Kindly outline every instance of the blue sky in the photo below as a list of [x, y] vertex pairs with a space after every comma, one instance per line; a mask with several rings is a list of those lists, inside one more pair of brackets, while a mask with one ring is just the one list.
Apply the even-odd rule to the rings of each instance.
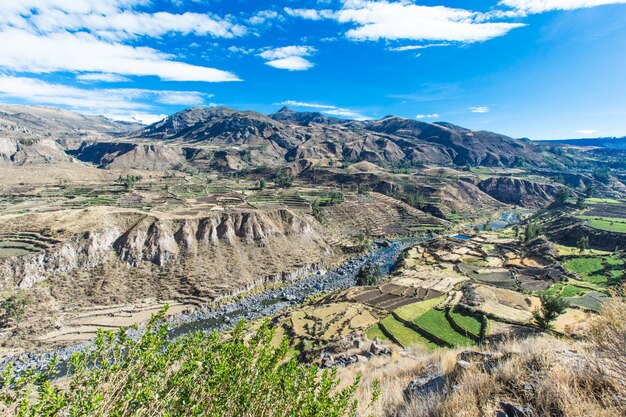
[[286, 104], [297, 110], [317, 111], [348, 118], [379, 118], [389, 114], [427, 121], [446, 121], [477, 130], [490, 130], [514, 136], [541, 139], [626, 135], [626, 0], [536, 0], [412, 1], [324, 0], [259, 2], [248, 0], [8, 0], [0, 2], [0, 102], [49, 105], [126, 120], [135, 119], [150, 122], [186, 107], [221, 105], [270, 113]]

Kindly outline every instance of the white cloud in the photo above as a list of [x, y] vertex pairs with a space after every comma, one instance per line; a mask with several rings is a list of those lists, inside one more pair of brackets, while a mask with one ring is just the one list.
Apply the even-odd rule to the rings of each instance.
[[368, 120], [372, 118], [370, 118], [350, 109], [337, 107], [338, 106], [315, 103], [291, 100], [287, 100], [276, 104], [281, 105], [307, 109], [313, 109], [325, 114], [347, 118], [357, 120]]
[[111, 43], [98, 39], [91, 34], [62, 32], [45, 35], [39, 35], [16, 29], [7, 29], [0, 32], [0, 66], [10, 70], [37, 73], [47, 73], [63, 71], [109, 73], [140, 76], [157, 76], [164, 80], [179, 81], [197, 81], [212, 82], [239, 81], [238, 77], [232, 73], [212, 68], [198, 66], [172, 60], [170, 56], [148, 47], [137, 47], [116, 43]]
[[302, 71], [307, 70], [313, 67], [315, 65], [307, 59], [297, 56], [292, 56], [286, 58], [271, 60], [265, 63], [267, 65], [278, 69], [282, 69], [292, 71]]
[[277, 12], [273, 10], [263, 10], [255, 13], [252, 17], [248, 19], [248, 22], [253, 25], [259, 25], [267, 22], [273, 20], [284, 20], [284, 16], [282, 16]]
[[92, 114], [117, 115], [117, 120], [121, 117], [134, 117], [139, 114], [143, 114], [144, 118], [150, 116], [150, 110], [154, 109], [153, 102], [178, 105], [197, 106], [205, 104], [205, 99], [211, 97], [210, 95], [195, 91], [148, 90], [144, 89], [86, 89], [51, 83], [32, 78], [0, 75], [0, 98], [19, 99], [29, 103], [62, 106], [78, 111]]
[[484, 106], [481, 106], [477, 107], [470, 107], [469, 110], [474, 113], [489, 113], [490, 110], [489, 107]]
[[[130, 45], [123, 42], [144, 37], [158, 38], [169, 33], [227, 38], [242, 36], [247, 32], [245, 27], [235, 23], [231, 16], [221, 17], [208, 13], [189, 13], [175, 14], [167, 12], [145, 13], [134, 8], [150, 4], [151, 0], [21, 0], [17, 1], [0, 1], [0, 67], [7, 70], [38, 73], [61, 72], [106, 73], [111, 80], [114, 75], [157, 76], [165, 80], [218, 82], [239, 80], [237, 76], [227, 71], [176, 61], [174, 56], [163, 53], [153, 48], [141, 47], [139, 41]], [[84, 81], [107, 81], [103, 75], [80, 74], [78, 78]]]
[[443, 6], [426, 6], [416, 5], [407, 0], [392, 1], [344, 0], [343, 8], [337, 11], [305, 9], [284, 9], [290, 15], [312, 20], [333, 19], [341, 23], [354, 24], [356, 27], [347, 31], [346, 36], [351, 39], [359, 41], [394, 40], [413, 40], [461, 42], [466, 43], [484, 41], [504, 35], [514, 29], [525, 25], [520, 23], [494, 22], [484, 22], [498, 16], [461, 9], [451, 8]]
[[313, 67], [313, 63], [304, 57], [309, 56], [315, 53], [316, 49], [310, 46], [287, 46], [273, 49], [267, 49], [260, 53], [259, 56], [267, 61], [266, 65], [276, 68], [294, 71], [300, 71], [307, 70]]
[[389, 48], [390, 51], [398, 51], [396, 52], [408, 51], [438, 47], [450, 46], [453, 44], [447, 43], [437, 43], [435, 44], [413, 45], [408, 45], [399, 47]]
[[149, 113], [133, 112], [135, 113], [120, 114], [112, 113], [104, 114], [102, 115], [110, 119], [119, 121], [141, 123], [147, 125], [155, 123], [163, 119], [168, 116], [165, 114], [155, 114]]
[[309, 20], [316, 20], [329, 19], [333, 18], [337, 15], [334, 11], [326, 9], [319, 10], [315, 9], [296, 9], [285, 7], [284, 10], [288, 15], [293, 17], [297, 17]]
[[581, 129], [583, 130], [577, 130], [573, 132], [584, 135], [592, 135], [600, 132], [597, 130], [585, 129]]
[[83, 81], [108, 82], [127, 82], [131, 80], [126, 77], [120, 75], [108, 73], [89, 73], [87, 74], [81, 74], [76, 76], [77, 79]]
[[505, 6], [507, 6], [526, 13], [541, 13], [556, 10], [572, 10], [582, 8], [588, 8], [605, 5], [614, 4], [622, 4], [626, 3], [626, 0], [501, 0], [499, 4]]
[[415, 116], [417, 120], [418, 119], [435, 119], [440, 117], [440, 114], [434, 113], [430, 114], [418, 114]]
[[168, 33], [195, 34], [201, 36], [210, 35], [215, 37], [232, 38], [246, 33], [246, 28], [232, 22], [230, 17], [222, 18], [211, 14], [186, 12], [179, 15], [167, 12], [148, 13], [136, 11], [132, 8], [149, 2], [141, 0], [106, 0], [102, 1], [88, 0], [73, 1], [61, 0], [21, 0], [18, 5], [0, 4], [0, 12], [4, 17], [0, 18], [0, 24], [4, 22], [18, 27], [30, 29], [33, 33], [49, 33], [69, 30], [73, 31], [84, 30], [108, 39], [121, 39], [140, 36], [158, 37]]
[[262, 58], [267, 59], [280, 59], [287, 58], [293, 56], [309, 56], [316, 52], [316, 48], [309, 46], [289, 46], [285, 47], [276, 48], [272, 49], [268, 49], [259, 54]]

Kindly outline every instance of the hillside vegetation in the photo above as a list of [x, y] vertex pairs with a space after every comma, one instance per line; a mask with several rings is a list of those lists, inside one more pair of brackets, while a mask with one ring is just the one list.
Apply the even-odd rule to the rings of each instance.
[[152, 318], [142, 336], [134, 342], [123, 329], [117, 333], [101, 332], [92, 350], [75, 354], [70, 362], [68, 376], [59, 380], [53, 379], [54, 360], [45, 373], [32, 371], [22, 375], [14, 375], [11, 366], [5, 370], [0, 379], [0, 414], [17, 417], [90, 416], [255, 416], [294, 416], [311, 417], [354, 416], [358, 404], [354, 396], [359, 384], [359, 377], [341, 389], [335, 371], [318, 372], [318, 368], [301, 364], [288, 355], [289, 349], [286, 341], [276, 348], [270, 343], [273, 333], [265, 323], [251, 338], [244, 338], [244, 322], [238, 325], [225, 341], [216, 333], [209, 335], [199, 332], [174, 341], [167, 340], [167, 325], [160, 325], [165, 313], [165, 309]]

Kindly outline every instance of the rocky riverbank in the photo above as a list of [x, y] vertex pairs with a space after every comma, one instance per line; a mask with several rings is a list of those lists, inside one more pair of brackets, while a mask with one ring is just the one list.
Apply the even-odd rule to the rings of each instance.
[[[198, 310], [168, 318], [171, 329], [170, 333], [173, 338], [183, 336], [194, 331], [223, 331], [233, 327], [240, 320], [253, 320], [265, 317], [270, 317], [292, 306], [303, 302], [307, 297], [323, 292], [337, 291], [354, 285], [356, 274], [362, 266], [368, 263], [378, 263], [385, 276], [396, 262], [399, 256], [407, 246], [418, 241], [426, 240], [429, 236], [408, 240], [399, 240], [388, 242], [377, 242], [369, 254], [350, 259], [339, 267], [327, 272], [320, 271], [282, 287], [265, 291], [214, 309]], [[15, 371], [21, 372], [31, 367], [42, 369], [55, 357], [59, 359], [61, 372], [63, 372], [64, 365], [74, 352], [90, 349], [92, 342], [86, 342], [44, 353], [30, 353], [12, 357], [0, 358], [0, 369], [13, 362]], [[136, 337], [140, 334], [141, 329], [131, 336]]]

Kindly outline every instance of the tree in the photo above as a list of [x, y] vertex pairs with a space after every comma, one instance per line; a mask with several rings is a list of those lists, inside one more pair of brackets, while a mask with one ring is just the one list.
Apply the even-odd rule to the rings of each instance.
[[557, 192], [555, 196], [555, 201], [560, 205], [564, 205], [569, 197], [570, 196], [570, 192], [568, 188], [562, 187]]
[[589, 238], [586, 236], [584, 236], [579, 239], [577, 243], [577, 247], [581, 253], [588, 249], [589, 247]]
[[564, 313], [569, 304], [566, 300], [560, 297], [546, 295], [542, 295], [540, 298], [542, 306], [533, 312], [533, 316], [536, 323], [541, 329], [550, 329], [552, 326], [552, 322], [560, 315]]
[[379, 264], [369, 264], [362, 266], [356, 276], [356, 285], [361, 286], [371, 286], [376, 285], [381, 278], [382, 274]]
[[266, 180], [262, 178], [259, 180], [258, 187], [260, 190], [264, 190], [266, 187]]
[[11, 322], [18, 322], [22, 320], [24, 316], [25, 308], [29, 301], [27, 295], [22, 291], [20, 291], [11, 295], [1, 302], [0, 303], [0, 326], [7, 326], [11, 324]]
[[580, 208], [584, 208], [585, 200], [585, 198], [581, 196], [579, 196], [576, 201], [576, 206]]
[[280, 170], [275, 176], [273, 180], [277, 188], [289, 188], [293, 185], [294, 179], [293, 175], [287, 170]]
[[593, 171], [593, 175], [595, 179], [604, 184], [609, 184], [610, 182], [610, 172], [608, 168], [606, 167], [598, 167]]
[[537, 238], [543, 233], [541, 224], [540, 224], [536, 222], [530, 222], [525, 226], [524, 235], [524, 240], [527, 242], [531, 241]]
[[134, 188], [135, 183], [141, 180], [143, 176], [137, 175], [129, 175], [123, 176], [120, 175], [118, 178], [118, 182], [120, 182], [126, 189], [130, 189]]
[[587, 184], [583, 192], [586, 198], [592, 198], [595, 192], [594, 188], [592, 183], [588, 183], [590, 184]]

